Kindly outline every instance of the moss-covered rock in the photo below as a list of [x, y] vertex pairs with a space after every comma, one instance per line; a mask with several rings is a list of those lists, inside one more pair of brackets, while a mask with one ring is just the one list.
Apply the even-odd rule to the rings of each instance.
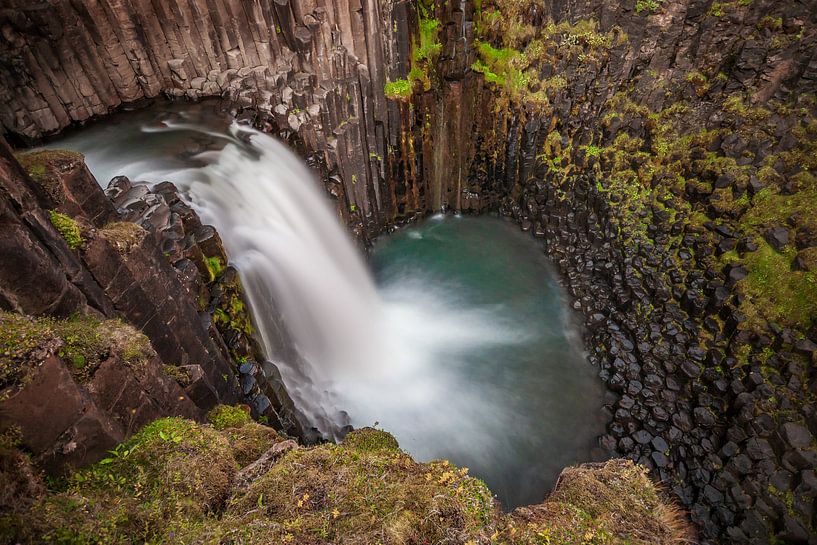
[[252, 421], [248, 407], [240, 406], [218, 405], [209, 412], [207, 416], [208, 421], [212, 424], [215, 429], [219, 430], [223, 430], [227, 428], [239, 428]]
[[0, 312], [0, 391], [23, 385], [31, 370], [49, 354], [56, 354], [66, 362], [75, 378], [83, 382], [89, 379], [101, 362], [112, 355], [116, 355], [129, 365], [139, 365], [155, 354], [147, 338], [132, 327], [118, 320], [101, 321], [90, 317], [76, 316], [63, 321], [49, 318], [33, 318], [14, 313]]
[[59, 172], [72, 168], [77, 164], [84, 161], [84, 156], [76, 152], [64, 150], [41, 150], [32, 152], [17, 154], [16, 158], [32, 180], [39, 184], [56, 204], [62, 204], [64, 195], [60, 180]]
[[352, 432], [343, 443], [281, 451], [269, 461], [269, 469], [257, 476], [236, 475], [237, 461], [243, 465], [280, 440], [272, 430], [240, 418], [223, 418], [238, 413], [221, 407], [214, 416], [229, 423], [221, 431], [183, 419], [166, 417], [149, 425], [99, 463], [71, 475], [62, 490], [30, 493], [30, 509], [2, 520], [13, 539], [59, 543], [116, 543], [369, 544], [449, 543], [454, 544], [604, 543], [617, 544], [675, 544], [686, 538], [687, 526], [674, 508], [663, 501], [643, 469], [627, 461], [615, 461], [565, 470], [552, 497], [542, 504], [503, 515], [485, 484], [443, 460], [421, 465], [400, 450], [391, 434], [370, 428]]
[[531, 543], [585, 544], [590, 543], [626, 543], [634, 545], [648, 545], [688, 543], [691, 537], [688, 524], [680, 511], [660, 497], [645, 468], [627, 460], [613, 460], [603, 464], [591, 464], [566, 469], [561, 473], [556, 489], [544, 504], [530, 508], [521, 508], [514, 512], [505, 531], [511, 543], [525, 544]]
[[84, 242], [80, 227], [74, 219], [64, 214], [52, 210], [49, 213], [50, 220], [55, 229], [59, 232], [71, 249], [81, 248]]
[[253, 422], [249, 422], [239, 427], [229, 427], [223, 430], [223, 434], [228, 440], [232, 454], [237, 464], [241, 467], [245, 467], [257, 459], [275, 444], [284, 440], [272, 427]]
[[158, 420], [142, 429], [138, 434], [112, 451], [111, 456], [70, 476], [67, 490], [49, 495], [34, 505], [21, 532], [23, 536], [55, 543], [166, 543], [175, 541], [173, 535], [178, 529], [218, 510], [227, 498], [236, 466], [226, 439], [213, 429], [181, 418], [167, 418]]
[[384, 451], [399, 452], [399, 447], [398, 442], [392, 435], [387, 432], [373, 428], [367, 427], [362, 429], [354, 430], [347, 434], [343, 441], [343, 446], [355, 450], [363, 452], [371, 452]]

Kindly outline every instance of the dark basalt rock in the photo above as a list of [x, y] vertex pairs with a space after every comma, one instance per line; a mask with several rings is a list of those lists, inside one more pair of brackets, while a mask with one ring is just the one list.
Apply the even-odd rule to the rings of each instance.
[[784, 227], [773, 227], [764, 232], [764, 239], [774, 248], [778, 251], [782, 251], [785, 246], [789, 244], [789, 231]]

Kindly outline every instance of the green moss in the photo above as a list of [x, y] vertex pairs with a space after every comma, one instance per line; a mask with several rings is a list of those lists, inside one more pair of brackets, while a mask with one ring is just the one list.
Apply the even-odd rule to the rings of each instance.
[[400, 79], [386, 83], [384, 87], [384, 94], [388, 99], [406, 101], [412, 96], [412, 85], [410, 79]]
[[76, 249], [82, 247], [84, 242], [82, 236], [81, 231], [76, 221], [68, 216], [52, 210], [49, 213], [51, 223], [62, 236], [71, 249]]
[[[457, 534], [460, 542], [479, 538], [490, 519], [496, 515], [490, 492], [478, 481], [467, 476], [467, 470], [459, 470], [446, 462], [423, 465], [417, 464], [404, 454], [388, 450], [359, 451], [327, 444], [314, 449], [290, 451], [245, 492], [232, 499], [219, 525], [220, 535], [236, 535], [240, 541], [252, 543], [305, 543], [315, 540], [332, 543], [440, 543], [448, 536]], [[275, 524], [264, 524], [270, 513], [274, 513]]]
[[708, 13], [710, 16], [717, 17], [722, 17], [724, 14], [724, 9], [728, 4], [721, 2], [713, 2], [710, 6]]
[[205, 262], [209, 275], [210, 282], [214, 281], [220, 277], [226, 267], [224, 261], [219, 257], [216, 256], [212, 257], [206, 257]]
[[247, 408], [240, 406], [218, 405], [207, 414], [207, 420], [213, 425], [215, 429], [220, 431], [229, 428], [238, 428], [252, 421], [251, 417]]
[[761, 325], [766, 321], [770, 321], [790, 325], [810, 326], [817, 317], [817, 273], [791, 270], [795, 251], [789, 248], [783, 253], [778, 253], [764, 241], [760, 241], [758, 250], [746, 255], [745, 264], [750, 274], [738, 284], [746, 298], [740, 308], [749, 318], [749, 325]]
[[296, 448], [282, 455], [249, 483], [243, 479], [233, 488], [237, 464], [246, 465], [280, 439], [272, 430], [251, 422], [219, 431], [179, 418], [164, 418], [149, 425], [99, 463], [70, 475], [66, 490], [46, 494], [24, 516], [14, 521], [20, 542], [87, 543], [242, 543], [248, 545], [274, 543], [380, 543], [388, 545], [449, 542], [454, 535], [457, 543], [502, 543], [509, 544], [552, 543], [608, 543], [612, 545], [684, 542], [686, 526], [673, 516], [673, 507], [661, 501], [644, 468], [619, 459], [593, 468], [575, 468], [564, 472], [553, 498], [522, 513], [506, 515], [497, 509], [486, 484], [444, 461], [420, 465], [398, 449], [392, 436], [370, 428], [350, 434], [349, 444]]
[[228, 439], [232, 455], [240, 467], [244, 467], [257, 459], [276, 443], [284, 440], [275, 430], [268, 426], [253, 422], [248, 422], [238, 427], [228, 427], [223, 430], [223, 435]]
[[421, 18], [419, 24], [419, 42], [413, 50], [413, 58], [416, 63], [420, 63], [424, 61], [433, 61], [440, 53], [442, 46], [438, 39], [438, 35], [440, 26], [440, 21], [432, 18]]
[[352, 431], [344, 438], [343, 445], [348, 448], [363, 452], [390, 451], [395, 452], [399, 452], [399, 446], [395, 438], [387, 432], [368, 427]]
[[591, 157], [596, 157], [601, 156], [602, 148], [592, 145], [588, 145], [583, 148], [585, 152], [586, 157], [590, 158]]
[[251, 336], [255, 332], [252, 322], [251, 316], [244, 302], [243, 296], [244, 292], [239, 278], [236, 276], [232, 281], [221, 284], [222, 292], [219, 305], [214, 312], [214, 320], [217, 326], [222, 330], [229, 329], [247, 336]]
[[235, 470], [235, 462], [231, 456], [227, 440], [216, 431], [179, 418], [168, 418], [158, 420], [142, 429], [138, 434], [112, 451], [109, 457], [94, 465], [71, 475], [68, 490], [45, 498], [33, 507], [23, 531], [38, 536], [38, 541], [79, 544], [104, 543], [156, 543], [179, 542], [173, 537], [181, 526], [186, 526], [216, 510], [226, 499]]
[[0, 389], [22, 385], [34, 367], [40, 364], [44, 353], [54, 351], [65, 361], [73, 375], [80, 381], [88, 380], [102, 361], [113, 355], [119, 356], [127, 365], [139, 365], [154, 354], [148, 339], [131, 327], [117, 320], [101, 321], [88, 317], [77, 316], [66, 320], [56, 320], [48, 318], [35, 319], [17, 314], [2, 312], [0, 316]]
[[173, 365], [163, 365], [162, 368], [163, 373], [175, 381], [184, 388], [190, 383], [190, 377], [186, 371], [177, 366]]

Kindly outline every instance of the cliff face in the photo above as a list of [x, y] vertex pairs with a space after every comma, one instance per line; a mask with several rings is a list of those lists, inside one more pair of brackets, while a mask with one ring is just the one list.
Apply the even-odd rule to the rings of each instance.
[[416, 204], [406, 207], [385, 181], [391, 178], [389, 157], [399, 142], [400, 117], [388, 106], [382, 91], [399, 51], [391, 35], [411, 36], [413, 26], [408, 3], [382, 3], [376, 0], [239, 2], [197, 0], [193, 2], [65, 2], [10, 2], [0, 13], [0, 50], [6, 62], [0, 73], [0, 98], [9, 105], [0, 115], [5, 130], [27, 137], [37, 137], [97, 115], [104, 115], [121, 104], [164, 93], [173, 97], [221, 96], [258, 113], [258, 122], [297, 133], [310, 151], [321, 153], [346, 194], [344, 214], [379, 229], [398, 212], [408, 214], [419, 209]]
[[280, 378], [252, 338], [252, 323], [235, 270], [226, 266], [227, 258], [217, 234], [181, 201], [172, 184], [162, 184], [151, 190], [118, 177], [106, 196], [77, 153], [46, 151], [14, 156], [2, 141], [0, 164], [0, 218], [4, 231], [0, 257], [0, 307], [3, 311], [0, 365], [0, 430], [20, 428], [22, 444], [34, 455], [40, 465], [54, 472], [92, 462], [133, 432], [158, 417], [171, 414], [195, 418], [218, 403], [244, 400], [254, 413], [282, 431], [305, 437], [304, 423], [280, 383]]

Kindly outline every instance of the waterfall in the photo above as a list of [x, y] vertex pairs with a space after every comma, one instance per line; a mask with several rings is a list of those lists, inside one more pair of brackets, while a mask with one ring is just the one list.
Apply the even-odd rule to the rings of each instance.
[[[232, 264], [239, 270], [265, 352], [276, 364], [295, 403], [324, 434], [333, 435], [341, 423], [333, 398], [333, 375], [342, 370], [385, 361], [382, 307], [371, 275], [359, 252], [346, 233], [313, 175], [301, 160], [282, 143], [261, 132], [232, 122], [228, 135], [205, 131], [208, 136], [226, 138], [224, 149], [197, 154], [193, 159], [206, 163], [204, 167], [148, 173], [142, 177], [173, 180], [186, 194], [204, 222], [213, 224], [221, 235]], [[162, 130], [200, 130], [195, 125], [167, 122], [164, 129], [152, 128], [151, 132]]]

